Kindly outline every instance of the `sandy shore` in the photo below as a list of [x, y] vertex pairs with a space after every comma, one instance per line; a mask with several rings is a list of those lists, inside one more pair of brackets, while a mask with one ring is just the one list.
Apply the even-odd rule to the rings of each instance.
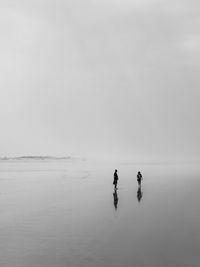
[[[58, 162], [40, 162], [0, 163], [0, 266], [5, 267], [97, 267], [144, 267], [198, 267], [200, 263], [200, 215], [199, 211], [200, 189], [200, 167], [196, 165], [177, 165], [173, 164], [165, 165], [148, 164], [144, 165], [104, 163], [92, 163], [85, 161], [64, 161]], [[145, 177], [142, 186], [140, 203], [138, 199], [138, 189], [136, 181], [136, 174], [139, 169]], [[115, 167], [119, 173], [119, 183], [117, 193], [113, 191], [112, 179]]]

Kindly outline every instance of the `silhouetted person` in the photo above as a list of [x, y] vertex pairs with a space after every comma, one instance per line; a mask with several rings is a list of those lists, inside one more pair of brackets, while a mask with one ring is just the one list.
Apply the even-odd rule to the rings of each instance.
[[117, 185], [118, 179], [117, 169], [115, 169], [114, 176], [113, 185], [114, 183], [114, 188], [117, 189]]
[[114, 206], [117, 211], [118, 199], [117, 190], [115, 189], [113, 193], [113, 196]]
[[143, 194], [141, 190], [141, 186], [138, 186], [137, 197], [139, 203], [142, 198], [142, 194]]
[[141, 184], [141, 182], [143, 178], [141, 173], [139, 172], [141, 171], [138, 171], [137, 176], [138, 186], [142, 185]]

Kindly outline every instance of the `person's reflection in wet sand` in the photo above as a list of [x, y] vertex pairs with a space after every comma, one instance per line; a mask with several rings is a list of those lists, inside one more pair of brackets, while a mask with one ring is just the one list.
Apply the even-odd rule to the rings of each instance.
[[141, 186], [138, 186], [137, 196], [138, 202], [140, 202], [142, 198], [143, 192], [141, 190]]
[[113, 201], [115, 202], [113, 202], [115, 209], [116, 210], [117, 210], [118, 200], [118, 196], [116, 188], [113, 193]]

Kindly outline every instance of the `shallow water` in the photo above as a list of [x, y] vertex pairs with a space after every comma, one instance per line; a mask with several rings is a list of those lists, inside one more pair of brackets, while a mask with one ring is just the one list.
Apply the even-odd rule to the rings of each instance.
[[[12, 162], [0, 163], [0, 267], [54, 267], [79, 266], [94, 267], [103, 266], [124, 267], [128, 266], [139, 267], [195, 267], [200, 266], [200, 214], [199, 210], [200, 190], [200, 167], [196, 164], [145, 164], [141, 165], [131, 164], [108, 163], [81, 161], [65, 161], [53, 162]], [[141, 189], [142, 198], [138, 202], [136, 174], [139, 169], [144, 177]], [[119, 178], [118, 191], [114, 193], [112, 182], [114, 168], [118, 169]]]

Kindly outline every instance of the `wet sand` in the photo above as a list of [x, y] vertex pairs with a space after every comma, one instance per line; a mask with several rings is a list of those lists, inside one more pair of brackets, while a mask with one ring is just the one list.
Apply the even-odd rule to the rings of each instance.
[[[200, 167], [196, 164], [145, 164], [141, 165], [124, 163], [120, 164], [69, 160], [56, 162], [0, 162], [0, 266], [5, 267], [91, 267], [132, 267], [200, 267], [200, 214], [199, 210], [200, 190]], [[136, 178], [136, 174], [139, 169], [144, 177], [140, 193], [140, 201], [138, 201], [138, 188]], [[118, 169], [119, 178], [118, 191], [114, 192], [112, 182], [114, 168]]]

